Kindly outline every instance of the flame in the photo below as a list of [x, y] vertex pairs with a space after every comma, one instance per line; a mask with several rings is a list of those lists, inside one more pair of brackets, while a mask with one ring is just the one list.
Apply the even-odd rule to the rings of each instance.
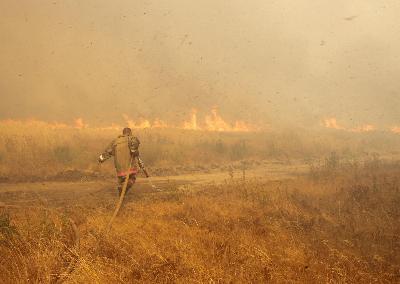
[[323, 125], [327, 128], [341, 130], [352, 132], [359, 132], [357, 133], [365, 132], [369, 132], [377, 130], [377, 129], [374, 125], [368, 124], [363, 125], [358, 127], [352, 128], [347, 128], [343, 126], [339, 125], [336, 118], [328, 118], [323, 120]]
[[396, 134], [400, 134], [400, 127], [398, 126], [394, 126], [390, 128], [390, 130], [391, 132]]
[[146, 119], [141, 119], [140, 121], [136, 122], [134, 120], [130, 119], [128, 115], [124, 114], [123, 113], [123, 117], [125, 121], [129, 128], [136, 129], [157, 128], [167, 128], [170, 126], [165, 122], [157, 118], [153, 122], [149, 122], [151, 121]]
[[157, 128], [168, 128], [168, 124], [162, 120], [158, 119], [155, 119], [153, 123], [152, 127]]
[[217, 109], [215, 106], [211, 111], [211, 115], [207, 115], [205, 118], [206, 129], [210, 131], [232, 131], [232, 127], [227, 123], [218, 115]]
[[[125, 125], [133, 129], [159, 129], [164, 128], [203, 131], [226, 132], [255, 132], [265, 130], [268, 128], [262, 127], [239, 120], [232, 123], [226, 122], [218, 113], [218, 109], [214, 106], [209, 114], [204, 116], [204, 120], [200, 121], [198, 117], [198, 110], [192, 109], [189, 120], [177, 125], [171, 124], [157, 118], [153, 120], [145, 119], [134, 120], [125, 114], [122, 116], [125, 121]], [[48, 122], [39, 120], [34, 118], [23, 120], [11, 120], [13, 119], [0, 120], [0, 127], [5, 129], [8, 127], [12, 128], [21, 127], [28, 129], [44, 128], [52, 130], [61, 129], [75, 129], [80, 130], [84, 129], [99, 130], [107, 130], [120, 131], [124, 126], [113, 123], [109, 125], [97, 127], [90, 126], [81, 118], [77, 118], [70, 124], [59, 122]], [[340, 130], [349, 132], [360, 133], [378, 131], [377, 127], [371, 124], [367, 124], [351, 128], [345, 127], [338, 123], [336, 118], [332, 117], [323, 120], [321, 124], [327, 128]], [[387, 127], [386, 130], [396, 134], [400, 134], [400, 126]]]
[[355, 132], [369, 132], [377, 130], [375, 129], [377, 128], [373, 125], [367, 124], [368, 125], [364, 125], [356, 128], [350, 129], [350, 131]]
[[338, 125], [337, 120], [336, 118], [326, 118], [328, 119], [324, 119], [323, 123], [326, 128], [336, 129], [340, 130], [344, 130], [345, 128], [341, 126]]
[[236, 121], [235, 123], [231, 124], [225, 121], [218, 113], [217, 107], [211, 108], [211, 113], [205, 116], [204, 121], [202, 124], [198, 122], [197, 113], [197, 109], [192, 109], [190, 120], [183, 122], [183, 129], [192, 130], [214, 131], [221, 132], [247, 132], [258, 131], [262, 128], [250, 124], [243, 121]]
[[2, 126], [17, 127], [24, 127], [29, 128], [40, 127], [54, 130], [55, 129], [65, 129], [70, 127], [70, 126], [64, 123], [54, 122], [47, 122], [32, 118], [24, 120], [14, 120], [10, 119], [2, 120], [1, 123]]
[[87, 128], [88, 126], [88, 124], [84, 123], [82, 118], [78, 118], [74, 120], [75, 128], [80, 129]]
[[[131, 119], [127, 114], [123, 114], [122, 116], [127, 126], [133, 129], [152, 129], [169, 128], [189, 130], [204, 131], [233, 132], [253, 132], [262, 130], [262, 128], [240, 120], [232, 123], [228, 123], [219, 115], [216, 107], [214, 107], [209, 114], [204, 116], [204, 120], [199, 122], [196, 109], [192, 109], [189, 120], [176, 125], [168, 123], [158, 118], [152, 120], [141, 118], [143, 119], [135, 120]], [[47, 122], [35, 119], [21, 120], [4, 120], [0, 121], [1, 125], [0, 126], [10, 126], [43, 127], [49, 129], [76, 129], [80, 130], [84, 129], [107, 130], [121, 130], [123, 126], [113, 123], [108, 126], [96, 127], [90, 126], [81, 118], [75, 118], [71, 124], [56, 122]]]
[[107, 126], [98, 127], [95, 129], [102, 130], [115, 130], [119, 131], [124, 128], [122, 127], [124, 126], [122, 126], [118, 124], [112, 123], [111, 125]]
[[[82, 120], [84, 119], [80, 118], [74, 119], [71, 124], [64, 123], [55, 121], [53, 122], [49, 122], [31, 118], [30, 119], [20, 120], [11, 120], [13, 119], [0, 120], [0, 127], [9, 128], [9, 129], [16, 128], [23, 128], [27, 130], [35, 130], [39, 129], [58, 130], [75, 129], [80, 130], [85, 129], [89, 129], [89, 125]], [[118, 125], [112, 124], [111, 126], [103, 127], [90, 127], [90, 129], [102, 130], [113, 129], [117, 129], [117, 126]], [[118, 129], [122, 129], [119, 125]]]
[[199, 130], [199, 128], [197, 122], [197, 111], [196, 109], [192, 109], [191, 115], [191, 119], [189, 121], [185, 121], [183, 124], [183, 129], [190, 130]]
[[243, 121], [237, 121], [231, 125], [227, 122], [219, 115], [216, 106], [211, 110], [211, 114], [205, 116], [204, 123], [200, 123], [197, 115], [198, 111], [196, 109], [192, 109], [189, 119], [181, 124], [181, 126], [177, 126], [172, 124], [169, 124], [157, 118], [153, 121], [147, 120], [133, 121], [128, 115], [124, 114], [123, 117], [126, 123], [130, 128], [134, 129], [157, 128], [172, 128], [188, 130], [195, 130], [226, 132], [249, 132], [260, 131], [262, 127], [257, 127]]
[[247, 123], [243, 121], [237, 121], [235, 122], [234, 131], [239, 132], [247, 132], [254, 131], [258, 131], [261, 129], [258, 127], [252, 126]]

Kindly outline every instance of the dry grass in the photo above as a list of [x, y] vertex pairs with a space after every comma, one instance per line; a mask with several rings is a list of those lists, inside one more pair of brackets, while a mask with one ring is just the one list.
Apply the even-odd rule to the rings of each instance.
[[[244, 182], [232, 180], [221, 185], [188, 186], [177, 188], [172, 186], [160, 193], [132, 192], [110, 234], [106, 236], [101, 233], [109, 218], [114, 205], [110, 196], [81, 197], [62, 207], [62, 211], [26, 210], [3, 211], [0, 221], [0, 282], [25, 283], [50, 283], [62, 279], [70, 283], [197, 282], [223, 283], [264, 282], [335, 283], [395, 283], [400, 281], [400, 190], [400, 167], [396, 164], [371, 167], [365, 166], [328, 175], [322, 173], [294, 180], [272, 182], [250, 181]], [[73, 233], [66, 216], [75, 220], [81, 235], [81, 243], [78, 249], [72, 249]], [[73, 269], [68, 269], [72, 259]]]
[[[179, 166], [184, 167], [194, 167], [215, 164], [224, 164], [245, 159], [276, 159], [288, 162], [293, 159], [301, 159], [305, 161], [310, 161], [335, 151], [342, 156], [351, 157], [364, 155], [371, 152], [388, 153], [393, 154], [400, 144], [400, 135], [385, 133], [354, 133], [323, 131], [300, 129], [283, 129], [260, 133], [226, 133], [178, 130], [179, 129], [156, 129], [154, 130], [140, 130], [135, 133], [142, 141], [141, 152], [146, 163], [154, 169], [157, 167], [162, 169], [153, 171], [156, 173]], [[116, 130], [110, 129], [86, 128], [81, 129], [67, 128], [52, 128], [54, 125], [36, 121], [27, 122], [9, 121], [0, 121], [0, 181], [14, 181], [64, 179], [78, 179], [86, 176], [93, 177], [108, 175], [112, 170], [112, 163], [106, 163], [100, 170], [96, 162], [98, 157], [108, 143], [120, 133]]]

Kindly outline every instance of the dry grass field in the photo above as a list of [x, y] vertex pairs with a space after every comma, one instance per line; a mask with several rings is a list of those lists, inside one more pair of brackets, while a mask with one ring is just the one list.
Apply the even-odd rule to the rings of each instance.
[[400, 1], [309, 1], [222, 1], [208, 0], [194, 1], [20, 0], [0, 0], [0, 284], [121, 283], [400, 283], [400, 43]]
[[397, 161], [398, 136], [386, 133], [368, 133], [277, 131], [258, 133], [228, 133], [187, 131], [175, 129], [138, 130], [137, 134], [142, 142], [141, 153], [161, 191], [154, 191], [142, 177], [126, 198], [122, 209], [109, 234], [104, 231], [117, 202], [112, 162], [97, 166], [96, 157], [118, 132], [113, 129], [85, 128], [79, 129], [34, 121], [27, 123], [7, 121], [0, 124], [0, 283], [127, 283], [137, 282], [158, 283], [241, 283], [245, 282], [354, 283], [394, 283], [400, 281], [400, 208], [400, 165]]
[[[229, 166], [233, 163], [252, 160], [275, 160], [289, 164], [296, 160], [309, 164], [313, 163], [335, 152], [343, 159], [352, 160], [370, 158], [373, 153], [392, 156], [399, 156], [400, 135], [384, 132], [351, 133], [327, 129], [314, 130], [304, 129], [281, 129], [262, 132], [228, 132], [194, 131], [178, 129], [159, 129], [135, 129], [134, 133], [142, 142], [140, 151], [143, 159], [152, 170], [153, 175], [161, 176], [204, 171]], [[34, 120], [30, 121], [10, 121], [0, 121], [0, 181], [7, 182], [13, 181], [76, 180], [103, 177], [111, 177], [113, 173], [112, 163], [106, 163], [100, 168], [97, 163], [98, 156], [110, 142], [120, 133], [121, 129], [88, 127], [80, 128]]]
[[400, 164], [396, 162], [381, 162], [378, 158], [359, 164], [338, 164], [330, 156], [323, 166], [313, 166], [309, 174], [287, 179], [270, 179], [266, 176], [248, 179], [234, 178], [219, 182], [196, 183], [161, 180], [156, 181], [162, 192], [153, 191], [143, 180], [128, 195], [123, 208], [109, 233], [105, 235], [104, 230], [114, 208], [117, 198], [111, 181], [8, 184], [1, 187], [0, 199], [0, 282], [5, 283], [188, 283], [279, 283], [286, 282], [309, 283], [396, 283], [400, 282]]

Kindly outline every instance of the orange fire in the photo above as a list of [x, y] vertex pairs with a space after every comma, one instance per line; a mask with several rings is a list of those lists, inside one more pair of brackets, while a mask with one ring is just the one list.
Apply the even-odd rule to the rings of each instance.
[[211, 131], [222, 132], [253, 132], [260, 131], [262, 128], [242, 121], [237, 121], [232, 124], [227, 122], [219, 115], [216, 107], [211, 109], [211, 114], [205, 116], [204, 123], [198, 123], [197, 110], [193, 109], [191, 115], [190, 121], [185, 121], [183, 127], [184, 129], [195, 130]]
[[261, 130], [261, 128], [250, 124], [243, 121], [236, 121], [235, 123], [231, 124], [225, 121], [218, 113], [217, 108], [213, 108], [210, 115], [206, 115], [203, 123], [199, 123], [199, 120], [197, 115], [198, 111], [196, 109], [192, 109], [189, 120], [185, 121], [179, 125], [169, 124], [159, 119], [152, 121], [145, 119], [146, 120], [135, 121], [129, 118], [129, 116], [125, 114], [123, 116], [126, 123], [129, 127], [134, 129], [157, 128], [171, 128], [189, 130], [196, 130], [223, 132], [252, 132]]
[[64, 129], [72, 127], [68, 125], [63, 123], [55, 122], [47, 122], [35, 119], [19, 120], [6, 119], [1, 121], [1, 126], [6, 126], [14, 128], [15, 127], [25, 127], [29, 129], [29, 128], [40, 127], [50, 129]]
[[358, 127], [352, 128], [347, 128], [341, 125], [339, 125], [336, 118], [328, 118], [323, 120], [323, 125], [327, 128], [341, 130], [352, 132], [359, 132], [357, 133], [365, 132], [369, 132], [377, 130], [375, 126], [370, 124], [366, 124]]
[[196, 109], [192, 109], [191, 116], [190, 120], [183, 123], [183, 129], [190, 130], [199, 130], [199, 128], [197, 122], [197, 111]]
[[82, 118], [78, 118], [74, 120], [75, 124], [75, 128], [80, 129], [87, 128], [88, 126], [88, 124], [84, 123], [83, 119]]
[[[171, 124], [157, 118], [153, 120], [145, 119], [134, 120], [125, 114], [122, 116], [127, 126], [133, 129], [152, 129], [169, 128], [189, 130], [202, 131], [229, 132], [253, 132], [262, 130], [262, 128], [243, 121], [236, 121], [232, 123], [226, 122], [218, 113], [217, 108], [213, 108], [210, 114], [204, 116], [204, 119], [201, 123], [197, 115], [197, 110], [193, 109], [188, 120], [178, 124]], [[108, 130], [119, 130], [124, 127], [114, 123], [108, 126], [98, 127], [89, 126], [89, 124], [85, 122], [83, 118], [75, 118], [72, 124], [61, 123], [57, 122], [46, 122], [35, 119], [23, 120], [6, 120], [0, 121], [1, 125], [18, 126], [35, 127], [43, 127], [49, 129], [76, 129], [80, 130], [85, 129]]]
[[375, 129], [377, 128], [373, 125], [368, 124], [366, 125], [362, 125], [362, 126], [350, 129], [350, 131], [355, 132], [369, 132], [377, 130]]
[[341, 126], [338, 125], [336, 118], [326, 118], [328, 119], [324, 119], [323, 123], [326, 128], [337, 129], [344, 130], [345, 128]]
[[125, 121], [129, 128], [136, 129], [157, 128], [167, 128], [168, 126], [168, 124], [163, 121], [159, 119], [155, 119], [153, 122], [149, 122], [151, 121], [147, 119], [142, 119], [138, 121], [137, 122], [129, 118], [129, 116], [125, 114], [123, 114], [123, 117]]
[[400, 127], [398, 126], [393, 126], [395, 127], [391, 127], [390, 130], [392, 132], [398, 134], [400, 134]]
[[211, 115], [209, 115], [205, 116], [205, 119], [206, 129], [212, 131], [232, 131], [232, 127], [227, 123], [218, 115], [216, 107], [211, 110]]

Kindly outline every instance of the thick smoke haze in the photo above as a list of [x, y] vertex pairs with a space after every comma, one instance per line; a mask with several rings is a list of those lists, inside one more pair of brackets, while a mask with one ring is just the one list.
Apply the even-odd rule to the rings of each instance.
[[1, 0], [0, 5], [0, 118], [22, 119], [35, 117], [39, 119], [65, 121], [80, 117], [91, 123], [105, 124], [122, 121], [122, 114], [138, 117], [160, 118], [169, 121], [179, 121], [187, 116], [193, 107], [204, 113], [218, 105], [221, 114], [228, 119], [239, 119], [273, 125], [283, 123], [311, 126], [318, 125], [323, 118], [334, 117], [348, 125], [373, 124], [382, 127], [400, 124], [399, 110], [400, 68], [400, 1], [327, 1], [264, 1], [219, 1], [213, 0], [191, 1], [107, 1], [103, 0], [61, 1]]

